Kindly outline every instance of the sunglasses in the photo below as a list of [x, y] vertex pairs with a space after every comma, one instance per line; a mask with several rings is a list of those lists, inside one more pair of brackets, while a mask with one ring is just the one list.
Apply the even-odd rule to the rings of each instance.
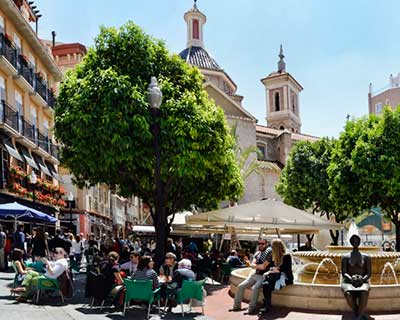
[[135, 258], [135, 256], [130, 256], [130, 260], [131, 259]]
[[259, 242], [258, 245], [266, 245], [266, 243], [263, 243]]
[[63, 252], [61, 251], [56, 251], [53, 253], [58, 254], [63, 254]]

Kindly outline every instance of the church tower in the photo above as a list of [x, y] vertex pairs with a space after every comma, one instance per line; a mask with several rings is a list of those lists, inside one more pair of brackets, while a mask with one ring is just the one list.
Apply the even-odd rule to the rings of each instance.
[[265, 87], [266, 97], [266, 116], [267, 126], [275, 129], [286, 130], [296, 133], [300, 133], [301, 129], [299, 95], [303, 88], [290, 73], [286, 72], [286, 65], [284, 61], [284, 57], [282, 45], [280, 47], [278, 66], [278, 70], [270, 74], [265, 78], [261, 79], [261, 81]]

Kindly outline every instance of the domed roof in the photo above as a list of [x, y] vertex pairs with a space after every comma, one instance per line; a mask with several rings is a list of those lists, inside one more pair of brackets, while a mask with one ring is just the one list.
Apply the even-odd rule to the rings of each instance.
[[179, 53], [180, 57], [186, 61], [188, 63], [194, 66], [196, 66], [202, 69], [205, 69], [219, 71], [223, 71], [223, 70], [218, 64], [204, 48], [197, 46], [190, 46]]

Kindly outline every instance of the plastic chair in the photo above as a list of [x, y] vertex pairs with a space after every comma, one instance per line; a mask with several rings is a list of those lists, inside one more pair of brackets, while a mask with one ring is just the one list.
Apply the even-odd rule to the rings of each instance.
[[124, 317], [126, 313], [126, 308], [130, 309], [129, 308], [131, 300], [140, 301], [144, 301], [148, 303], [147, 320], [149, 318], [151, 307], [154, 301], [157, 300], [159, 309], [160, 311], [160, 294], [159, 296], [160, 288], [152, 291], [153, 281], [151, 280], [134, 280], [124, 279], [124, 284], [126, 289], [124, 301], [123, 313]]
[[232, 269], [229, 263], [224, 262], [220, 264], [220, 269], [221, 277], [220, 282], [223, 283], [225, 278], [228, 277], [228, 280], [231, 273]]
[[[13, 281], [13, 289], [19, 286], [20, 284], [21, 286], [22, 280], [17, 279], [19, 278], [19, 274], [17, 269], [13, 261], [11, 264], [11, 265], [15, 273], [15, 275]], [[16, 295], [14, 294], [16, 293], [11, 291], [10, 296]]]
[[[176, 297], [176, 302], [180, 304], [181, 305], [182, 317], [184, 317], [184, 312], [183, 303], [188, 300], [191, 299], [195, 299], [199, 301], [204, 302], [203, 289], [206, 279], [198, 281], [192, 281], [184, 280], [182, 284], [182, 288], [177, 290]], [[204, 316], [204, 303], [202, 303], [202, 313]], [[189, 304], [190, 308], [190, 312], [192, 308], [191, 304], [192, 302], [191, 300]]]
[[37, 290], [36, 295], [36, 304], [39, 304], [39, 300], [43, 289], [43, 291], [49, 290], [47, 291], [55, 291], [59, 292], [63, 305], [64, 303], [64, 297], [59, 285], [59, 283], [57, 279], [52, 279], [42, 276], [38, 278]]

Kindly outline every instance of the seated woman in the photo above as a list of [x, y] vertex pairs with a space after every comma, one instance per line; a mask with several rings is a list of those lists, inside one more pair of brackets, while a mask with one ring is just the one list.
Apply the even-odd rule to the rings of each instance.
[[23, 256], [24, 252], [22, 250], [18, 249], [14, 249], [13, 253], [12, 254], [12, 264], [16, 271], [18, 275], [17, 278], [20, 283], [22, 282], [24, 278], [28, 273], [33, 272], [37, 274], [32, 268], [28, 268], [23, 261]]
[[122, 289], [123, 281], [119, 265], [119, 256], [117, 252], [112, 251], [107, 254], [107, 261], [101, 264], [101, 273], [104, 277], [104, 282], [105, 298], [111, 291], [111, 296], [116, 296], [118, 292]]
[[40, 275], [38, 272], [30, 270], [26, 273], [24, 278], [20, 287], [14, 289], [11, 291], [18, 292], [22, 292], [22, 298], [26, 298], [29, 294], [32, 287], [36, 286], [38, 281], [38, 277], [43, 277], [49, 279], [56, 279], [64, 273], [68, 268], [68, 263], [65, 257], [66, 252], [63, 248], [57, 247], [54, 252], [54, 261], [48, 261], [47, 259], [43, 259], [46, 266], [46, 271], [44, 275]]
[[136, 272], [134, 274], [132, 278], [132, 279], [137, 280], [152, 280], [153, 282], [153, 290], [159, 288], [160, 286], [157, 274], [153, 268], [154, 267], [154, 263], [151, 257], [149, 256], [144, 256], [140, 257]]
[[282, 287], [293, 284], [294, 277], [292, 271], [292, 264], [291, 255], [288, 253], [286, 253], [286, 249], [284, 244], [281, 239], [274, 239], [272, 242], [272, 266], [269, 271], [264, 274], [265, 280], [263, 283], [264, 307], [259, 311], [262, 313], [267, 313], [271, 306], [271, 294], [273, 290], [278, 290]]

